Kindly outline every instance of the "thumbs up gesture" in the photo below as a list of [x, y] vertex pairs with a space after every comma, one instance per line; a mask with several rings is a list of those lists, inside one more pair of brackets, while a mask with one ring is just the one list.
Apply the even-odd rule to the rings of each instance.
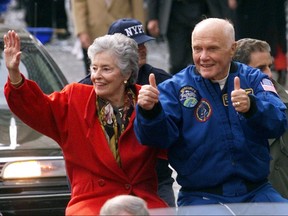
[[234, 80], [234, 89], [231, 93], [231, 98], [232, 104], [237, 112], [245, 113], [249, 111], [250, 107], [250, 100], [245, 90], [241, 89], [240, 85], [240, 81], [239, 77], [235, 77]]
[[158, 101], [159, 97], [159, 92], [157, 88], [155, 77], [155, 76], [152, 72], [149, 76], [149, 85], [143, 85], [140, 90], [139, 92], [138, 99], [138, 105], [144, 109], [147, 110], [151, 110]]

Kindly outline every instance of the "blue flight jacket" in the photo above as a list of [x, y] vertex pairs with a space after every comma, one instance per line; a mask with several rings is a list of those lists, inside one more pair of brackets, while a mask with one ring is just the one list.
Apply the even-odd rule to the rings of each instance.
[[[168, 156], [170, 164], [178, 172], [177, 181], [181, 186], [193, 190], [200, 190], [204, 188], [220, 185], [236, 177], [245, 181], [258, 182], [268, 177], [270, 159], [268, 138], [278, 137], [283, 134], [287, 126], [287, 122], [285, 113], [286, 107], [275, 92], [273, 92], [274, 86], [266, 75], [259, 70], [237, 62], [232, 62], [226, 84], [221, 92], [219, 85], [201, 77], [193, 65], [189, 66], [169, 79], [158, 85], [160, 93], [159, 102], [152, 110], [146, 111], [137, 106], [137, 113], [134, 125], [135, 132], [138, 139], [142, 144], [168, 149]], [[234, 79], [237, 75], [240, 79], [240, 84], [249, 96], [251, 103], [251, 108], [247, 113], [243, 114], [237, 112], [231, 104], [231, 93], [234, 89]]]

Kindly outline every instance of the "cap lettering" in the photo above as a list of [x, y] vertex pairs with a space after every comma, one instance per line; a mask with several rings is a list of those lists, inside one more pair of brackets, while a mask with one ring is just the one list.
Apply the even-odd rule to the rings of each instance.
[[126, 35], [129, 37], [133, 36], [134, 33], [135, 35], [144, 33], [144, 31], [142, 25], [135, 25], [137, 26], [133, 26], [125, 29]]

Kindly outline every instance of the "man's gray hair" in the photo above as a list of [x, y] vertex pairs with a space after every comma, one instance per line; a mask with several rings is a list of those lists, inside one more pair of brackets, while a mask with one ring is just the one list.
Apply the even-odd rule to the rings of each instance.
[[251, 54], [255, 52], [266, 52], [270, 53], [271, 51], [270, 45], [265, 41], [251, 38], [245, 38], [238, 40], [236, 43], [236, 50], [234, 55], [233, 60], [236, 61], [249, 65], [251, 61]]
[[129, 195], [118, 195], [111, 199], [107, 200], [100, 210], [100, 216], [115, 215], [122, 215], [141, 216], [147, 216], [151, 215], [149, 214], [146, 202], [141, 198], [135, 196]]

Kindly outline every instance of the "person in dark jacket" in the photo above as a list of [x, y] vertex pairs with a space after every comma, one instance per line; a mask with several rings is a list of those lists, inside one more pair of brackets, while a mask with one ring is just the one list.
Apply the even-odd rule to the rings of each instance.
[[[260, 69], [263, 73], [267, 74], [273, 83], [278, 94], [284, 104], [288, 107], [288, 95], [285, 89], [278, 82], [274, 80], [272, 74], [271, 67], [273, 63], [273, 59], [270, 53], [271, 49], [270, 45], [265, 41], [256, 39], [248, 38], [244, 38], [237, 41], [237, 46], [236, 51], [234, 55], [233, 60], [246, 64], [252, 67]], [[278, 138], [269, 140], [270, 152], [272, 159], [270, 163], [270, 173], [268, 178], [271, 183], [274, 187], [283, 197], [288, 198], [288, 130], [286, 130], [284, 134]], [[286, 117], [287, 115], [287, 109], [286, 111]]]
[[[156, 78], [156, 83], [158, 84], [165, 80], [170, 78], [172, 75], [159, 68], [156, 68], [148, 64], [146, 59], [147, 51], [145, 43], [155, 39], [145, 34], [142, 24], [139, 20], [134, 19], [130, 18], [124, 18], [114, 21], [109, 29], [108, 34], [121, 33], [133, 39], [137, 42], [138, 46], [139, 60], [139, 68], [138, 77], [136, 83], [142, 85], [149, 83], [149, 76], [152, 72]], [[171, 177], [172, 173], [172, 169], [170, 169], [167, 159], [164, 157], [162, 158], [158, 158], [157, 164], [158, 188], [158, 193], [161, 198], [166, 201], [168, 205], [172, 207], [175, 206], [175, 199], [173, 189], [173, 185], [174, 179]], [[92, 85], [92, 82], [90, 78], [90, 74], [78, 82], [85, 84]]]
[[190, 47], [191, 45], [191, 33], [196, 23], [203, 19], [207, 14], [206, 1], [200, 0], [148, 0], [147, 3], [147, 29], [150, 35], [154, 37], [160, 37], [167, 39], [168, 44], [169, 52], [170, 73], [175, 74], [188, 65], [192, 63], [192, 55]]
[[237, 0], [236, 17], [236, 27], [238, 36], [237, 39], [248, 38], [252, 38], [266, 41], [270, 45], [271, 49], [271, 54], [274, 59], [273, 66], [278, 75], [276, 81], [285, 87], [286, 83], [287, 75], [287, 57], [286, 59], [287, 51], [286, 26], [286, 19], [285, 8], [286, 0], [279, 0], [275, 1], [267, 0]]

